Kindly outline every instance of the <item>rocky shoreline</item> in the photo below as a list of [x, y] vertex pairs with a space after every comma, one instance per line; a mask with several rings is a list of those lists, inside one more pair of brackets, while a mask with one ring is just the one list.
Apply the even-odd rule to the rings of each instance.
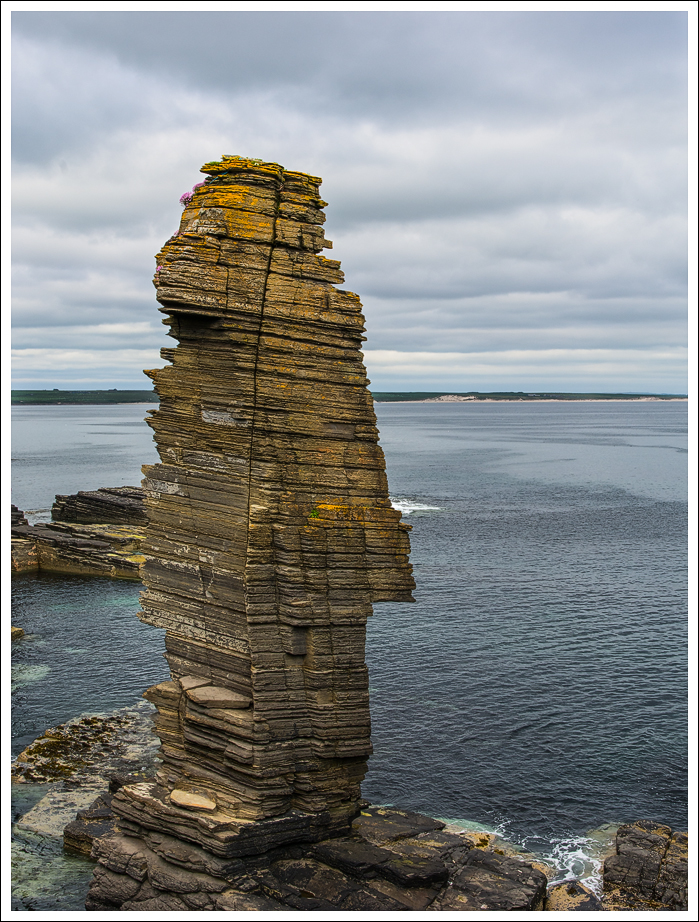
[[[618, 828], [614, 853], [604, 861], [603, 888], [599, 896], [577, 879], [551, 884], [555, 869], [494, 835], [452, 826], [427, 816], [364, 803], [348, 835], [319, 841], [275, 847], [273, 835], [260, 854], [218, 858], [196, 845], [155, 829], [131, 828], [113, 812], [112, 805], [124, 785], [147, 787], [151, 796], [158, 743], [152, 733], [151, 706], [146, 703], [110, 716], [86, 716], [47, 731], [21, 753], [12, 767], [13, 783], [46, 786], [46, 794], [16, 824], [20, 834], [60, 841], [67, 854], [78, 854], [97, 863], [86, 907], [95, 911], [285, 910], [349, 910], [520, 911], [682, 910], [687, 908], [687, 834], [645, 820]], [[47, 571], [137, 580], [146, 517], [141, 488], [121, 487], [55, 497], [51, 524], [32, 526], [15, 506], [12, 511], [13, 572]], [[160, 809], [180, 811], [188, 821], [205, 822], [204, 811], [167, 803], [167, 792], [162, 791]], [[13, 627], [13, 639], [22, 638], [22, 629]]]
[[319, 842], [269, 848], [256, 855], [218, 857], [194, 844], [152, 829], [129, 830], [120, 825], [111, 805], [124, 785], [148, 785], [157, 765], [157, 740], [152, 736], [151, 706], [146, 703], [108, 716], [86, 716], [47, 731], [19, 755], [12, 770], [14, 784], [46, 785], [46, 793], [17, 823], [18, 831], [61, 841], [66, 853], [90, 857], [97, 865], [85, 908], [95, 911], [295, 910], [454, 911], [523, 911], [683, 910], [687, 908], [687, 835], [648, 820], [618, 827], [614, 853], [604, 861], [603, 887], [599, 896], [579, 880], [555, 881], [556, 868], [491, 833], [467, 829], [413, 812], [363, 803], [349, 834]]
[[469, 837], [449, 832], [442, 822], [419, 814], [365, 805], [352, 825], [352, 834], [308, 845], [287, 845], [258, 854], [219, 860], [207, 850], [161, 833], [144, 831], [143, 839], [119, 835], [97, 841], [92, 852], [98, 863], [86, 907], [93, 910], [277, 910], [372, 910], [377, 911], [434, 910], [543, 910], [548, 877], [528, 862], [480, 847]]

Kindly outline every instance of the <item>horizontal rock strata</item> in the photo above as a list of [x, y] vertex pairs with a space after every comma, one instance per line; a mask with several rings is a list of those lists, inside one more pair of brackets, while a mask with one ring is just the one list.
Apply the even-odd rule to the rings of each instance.
[[12, 503], [11, 510], [11, 553], [12, 573], [36, 572], [39, 568], [36, 542], [31, 536], [32, 532], [24, 532], [30, 527], [23, 511]]
[[[12, 535], [12, 573], [47, 571], [48, 572], [130, 579], [139, 579], [139, 569], [144, 559], [140, 552], [144, 534], [144, 520], [142, 492], [139, 488], [121, 487], [68, 496], [57, 496], [53, 509], [54, 521], [33, 526], [28, 524], [22, 512], [13, 506]], [[56, 516], [63, 512], [73, 517], [68, 521], [57, 521]], [[71, 503], [79, 497], [99, 497], [93, 501]], [[93, 520], [102, 516], [105, 520], [99, 524]]]
[[132, 485], [112, 488], [100, 488], [95, 491], [80, 491], [76, 494], [68, 495], [56, 495], [52, 510], [52, 520], [56, 522], [83, 524], [109, 524], [144, 527], [148, 520], [144, 504], [143, 489]]
[[457, 909], [534, 910], [545, 908], [546, 876], [525, 861], [475, 847], [473, 837], [445, 832], [443, 822], [418, 814], [368, 806], [355, 821], [349, 835], [312, 845], [287, 845], [257, 856], [218, 858], [205, 849], [161, 833], [144, 831], [139, 838], [116, 834], [96, 840], [93, 855], [99, 862], [85, 907], [94, 911], [132, 910], [137, 911], [242, 910], [412, 911]]
[[11, 527], [14, 528], [20, 526], [26, 526], [28, 523], [23, 511], [19, 509], [16, 505], [12, 504], [11, 507]]
[[[113, 796], [112, 805], [131, 848], [167, 835], [223, 863], [301, 842], [312, 843], [348, 831], [358, 811], [360, 786], [371, 750], [367, 668], [364, 661], [366, 620], [375, 601], [413, 601], [408, 531], [389, 501], [384, 461], [361, 353], [364, 323], [358, 296], [334, 286], [343, 281], [339, 263], [317, 255], [325, 246], [320, 179], [269, 163], [229, 157], [201, 168], [209, 178], [184, 197], [181, 227], [157, 256], [156, 293], [177, 348], [161, 350], [169, 366], [150, 372], [161, 402], [150, 418], [161, 462], [143, 469], [148, 523], [144, 547], [142, 620], [166, 629], [166, 655], [172, 679], [145, 692], [156, 706], [162, 768], [151, 782], [125, 786]], [[106, 845], [92, 899], [98, 903], [109, 889], [114, 872]]]

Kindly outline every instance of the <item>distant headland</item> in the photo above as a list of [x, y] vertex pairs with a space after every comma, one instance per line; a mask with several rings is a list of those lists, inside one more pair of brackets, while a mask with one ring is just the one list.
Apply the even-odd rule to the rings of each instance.
[[[378, 403], [403, 402], [435, 402], [442, 403], [479, 401], [483, 402], [558, 401], [616, 401], [687, 400], [687, 395], [676, 394], [626, 393], [511, 392], [441, 392], [372, 392], [373, 400]], [[11, 405], [93, 405], [139, 403], [158, 403], [158, 396], [154, 390], [122, 390], [114, 388], [106, 390], [11, 390]]]

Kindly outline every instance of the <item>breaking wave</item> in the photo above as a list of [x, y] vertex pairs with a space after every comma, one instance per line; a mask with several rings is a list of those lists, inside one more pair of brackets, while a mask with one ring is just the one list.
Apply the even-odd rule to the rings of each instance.
[[405, 515], [416, 513], [420, 514], [432, 511], [438, 511], [442, 507], [438, 507], [404, 499], [399, 499], [391, 497], [390, 501], [393, 507]]
[[497, 825], [486, 825], [463, 819], [440, 818], [447, 823], [447, 831], [461, 833], [482, 833], [491, 838], [490, 848], [505, 848], [506, 853], [515, 854], [529, 861], [534, 861], [549, 867], [549, 887], [569, 881], [578, 881], [601, 898], [603, 880], [602, 875], [605, 858], [614, 853], [615, 837], [618, 826], [614, 824], [604, 824], [581, 835], [571, 835], [566, 837], [547, 839], [537, 836], [520, 836], [509, 834], [507, 828], [509, 824], [506, 820]]

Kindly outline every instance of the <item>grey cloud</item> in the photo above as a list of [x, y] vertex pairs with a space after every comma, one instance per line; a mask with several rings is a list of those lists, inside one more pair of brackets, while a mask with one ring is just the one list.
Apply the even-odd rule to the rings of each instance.
[[[659, 159], [657, 150], [645, 150], [641, 144], [592, 143], [577, 124], [558, 130], [489, 133], [485, 130], [475, 131], [468, 126], [445, 133], [442, 150], [436, 144], [421, 156], [406, 157], [401, 147], [401, 139], [413, 153], [422, 140], [420, 134], [382, 138], [396, 150], [391, 159], [385, 154], [352, 159], [324, 184], [324, 194], [333, 201], [329, 219], [342, 229], [372, 221], [404, 221], [418, 218], [449, 218], [458, 215], [480, 216], [490, 213], [500, 214], [533, 204], [563, 207], [573, 205], [637, 208], [659, 214], [684, 210], [686, 199], [686, 158], [684, 150], [665, 150]], [[441, 140], [434, 133], [433, 142]]]
[[13, 108], [12, 113], [13, 157], [17, 162], [44, 163], [56, 161], [65, 169], [67, 159], [88, 140], [114, 131], [115, 127], [135, 124], [153, 109], [150, 93], [138, 74], [121, 66], [113, 54], [102, 57], [89, 49], [79, 48], [76, 55], [66, 54], [66, 49], [53, 41], [45, 43], [16, 36], [13, 41]]
[[150, 281], [154, 266], [135, 266], [127, 271], [113, 271], [107, 266], [79, 264], [79, 252], [73, 252], [71, 264], [60, 269], [32, 264], [20, 264], [13, 269], [13, 314], [15, 327], [25, 327], [25, 337], [30, 327], [59, 327], [111, 322], [156, 319], [154, 311], [154, 292]]
[[533, 107], [575, 93], [581, 98], [594, 92], [637, 92], [640, 85], [657, 89], [674, 81], [684, 65], [678, 51], [686, 40], [686, 17], [681, 13], [579, 13], [343, 12], [211, 12], [15, 12], [12, 25], [17, 32], [94, 50], [142, 69], [183, 76], [194, 85], [252, 89], [286, 87], [292, 102], [295, 87], [364, 113], [372, 103], [384, 117], [386, 102], [414, 115], [420, 103], [480, 111], [498, 101], [508, 110], [516, 110], [525, 97]]
[[552, 292], [573, 289], [588, 298], [609, 298], [634, 294], [640, 297], [681, 296], [686, 290], [686, 270], [684, 250], [684, 224], [682, 219], [653, 221], [637, 213], [580, 210], [568, 215], [553, 210], [533, 209], [510, 214], [452, 221], [411, 223], [365, 228], [339, 238], [343, 247], [345, 271], [367, 295], [405, 299], [432, 297], [455, 298], [512, 292]]
[[[180, 220], [179, 195], [199, 180], [198, 165], [225, 152], [253, 155], [324, 176], [323, 195], [330, 203], [326, 228], [351, 288], [365, 301], [371, 349], [502, 350], [521, 340], [529, 349], [619, 346], [641, 349], [684, 342], [683, 300], [686, 287], [686, 15], [670, 13], [47, 13], [13, 13], [14, 203], [15, 319], [22, 348], [51, 348], [52, 341], [97, 349], [107, 322], [150, 323], [133, 341], [149, 348], [170, 344], [160, 328], [152, 287], [153, 257]], [[117, 339], [126, 356], [131, 334], [124, 328]]]
[[131, 349], [137, 342], [139, 349], [151, 348], [156, 349], [161, 346], [162, 332], [157, 326], [157, 322], [141, 321], [114, 323], [106, 322], [103, 314], [92, 326], [75, 324], [62, 326], [54, 324], [44, 327], [17, 327], [13, 332], [13, 349], [56, 348], [71, 349], [75, 347], [76, 338], [79, 339], [81, 349], [91, 350], [108, 349]]
[[[540, 328], [527, 327], [523, 329], [519, 324], [509, 327], [501, 321], [496, 329], [490, 327], [473, 329], [463, 323], [451, 327], [446, 323], [440, 327], [440, 334], [435, 336], [433, 326], [428, 322], [421, 324], [413, 320], [408, 330], [383, 327], [375, 330], [373, 324], [369, 326], [371, 349], [414, 351], [416, 342], [420, 344], [420, 351], [443, 352], [445, 341], [449, 342], [451, 350], [463, 352], [498, 352], [517, 349], [530, 350], [561, 349], [625, 349], [634, 348], [651, 350], [666, 346], [674, 347], [683, 332], [683, 324], [657, 320], [636, 325], [631, 329], [621, 321], [606, 323], [603, 329], [586, 323], [581, 325], [565, 324], [557, 327], [549, 324]], [[436, 317], [432, 320], [439, 322], [442, 318]]]
[[390, 302], [365, 299], [369, 348], [440, 351], [494, 351], [513, 348], [646, 348], [675, 345], [686, 341], [686, 303], [680, 298], [663, 300], [611, 299], [591, 302], [563, 292], [547, 296], [534, 294], [522, 296], [418, 302], [407, 305], [398, 298]]
[[[141, 118], [153, 75], [172, 89], [189, 87], [231, 99], [242, 93], [265, 93], [278, 104], [310, 115], [428, 126], [447, 119], [472, 118], [522, 127], [534, 116], [563, 118], [572, 110], [591, 110], [607, 97], [667, 99], [682, 87], [687, 17], [680, 13], [593, 14], [404, 12], [396, 13], [316, 12], [166, 12], [14, 12], [12, 25], [18, 43], [40, 39], [47, 58], [35, 78], [45, 89], [37, 97], [22, 92], [27, 70], [21, 72], [16, 109], [33, 146], [20, 142], [23, 157], [69, 141], [71, 135]], [[91, 111], [88, 126], [74, 118], [76, 100]], [[88, 60], [88, 81], [80, 57]]]

